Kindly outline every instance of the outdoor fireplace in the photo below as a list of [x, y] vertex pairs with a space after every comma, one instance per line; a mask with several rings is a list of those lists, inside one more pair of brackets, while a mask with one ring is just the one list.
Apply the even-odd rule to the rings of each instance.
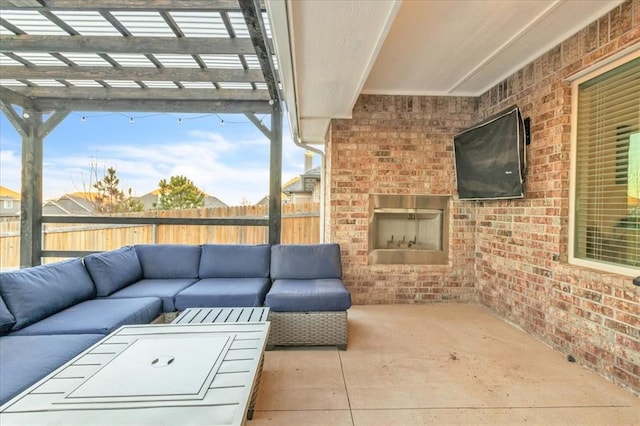
[[369, 250], [369, 264], [432, 264], [439, 265], [448, 263], [448, 239], [449, 219], [448, 206], [449, 196], [387, 195], [370, 195]]

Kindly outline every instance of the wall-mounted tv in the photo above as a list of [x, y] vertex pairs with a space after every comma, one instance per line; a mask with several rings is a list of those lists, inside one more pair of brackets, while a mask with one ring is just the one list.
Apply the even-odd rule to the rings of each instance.
[[457, 188], [460, 199], [474, 200], [523, 198], [526, 161], [525, 145], [526, 141], [525, 128], [525, 123], [518, 107], [514, 106], [501, 112], [454, 136], [454, 151]]

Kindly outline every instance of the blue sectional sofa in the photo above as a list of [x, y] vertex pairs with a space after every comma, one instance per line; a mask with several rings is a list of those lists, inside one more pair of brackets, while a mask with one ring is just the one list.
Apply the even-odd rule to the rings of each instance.
[[[340, 253], [338, 244], [296, 245], [180, 245], [163, 244], [129, 246], [80, 258], [14, 271], [0, 273], [0, 405], [8, 400], [121, 326], [157, 322], [166, 314], [192, 307], [269, 306], [274, 316], [284, 315], [288, 321], [278, 320], [271, 327], [277, 338], [270, 336], [269, 345], [312, 344], [335, 345], [346, 349], [346, 311], [350, 305], [350, 296], [341, 279]], [[291, 320], [303, 322], [303, 334], [325, 333], [322, 339], [290, 336]], [[338, 338], [334, 332], [327, 338], [324, 328], [335, 329], [335, 324], [327, 323], [327, 314], [333, 322], [339, 316]], [[321, 331], [316, 331], [306, 323], [312, 318]]]

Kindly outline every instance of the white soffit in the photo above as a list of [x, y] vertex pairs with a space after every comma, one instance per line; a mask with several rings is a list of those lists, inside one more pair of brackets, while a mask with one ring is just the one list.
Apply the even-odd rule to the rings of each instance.
[[287, 1], [288, 8], [290, 37], [294, 40], [291, 44], [295, 90], [299, 94], [297, 98], [297, 114], [299, 122], [299, 133], [304, 143], [324, 143], [324, 138], [330, 118], [351, 116], [352, 109], [399, 7], [400, 1], [358, 0], [360, 1]]
[[284, 92], [293, 133], [306, 143], [323, 143], [330, 118], [349, 118], [359, 93], [380, 94], [478, 96], [533, 60], [620, 4], [623, 0], [592, 0], [586, 1], [564, 0], [427, 0], [358, 0], [320, 1], [272, 0], [267, 3], [273, 27], [286, 25], [287, 38], [274, 34], [274, 42], [280, 61], [286, 58], [290, 65], [281, 67]]
[[593, 1], [540, 0], [504, 1], [487, 0], [483, 1], [404, 1], [363, 89], [363, 93], [390, 94], [474, 96], [480, 95], [516, 71], [620, 4], [620, 0]]

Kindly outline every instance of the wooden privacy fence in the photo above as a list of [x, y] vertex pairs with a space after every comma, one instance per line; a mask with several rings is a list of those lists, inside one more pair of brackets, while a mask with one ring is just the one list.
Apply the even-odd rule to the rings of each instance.
[[[58, 250], [101, 251], [115, 249], [126, 245], [162, 243], [191, 244], [217, 243], [222, 244], [258, 244], [268, 242], [268, 226], [213, 226], [191, 225], [141, 225], [65, 224], [45, 223], [43, 227], [43, 250]], [[318, 203], [283, 204], [282, 213], [281, 243], [307, 244], [319, 242], [319, 234], [320, 224]], [[193, 218], [268, 218], [268, 205], [258, 206], [240, 206], [167, 211], [149, 211], [132, 214], [112, 215], [115, 216]], [[19, 267], [20, 237], [20, 223], [19, 218], [0, 222], [0, 269], [13, 269]], [[56, 261], [60, 258], [45, 258], [44, 262]]]

